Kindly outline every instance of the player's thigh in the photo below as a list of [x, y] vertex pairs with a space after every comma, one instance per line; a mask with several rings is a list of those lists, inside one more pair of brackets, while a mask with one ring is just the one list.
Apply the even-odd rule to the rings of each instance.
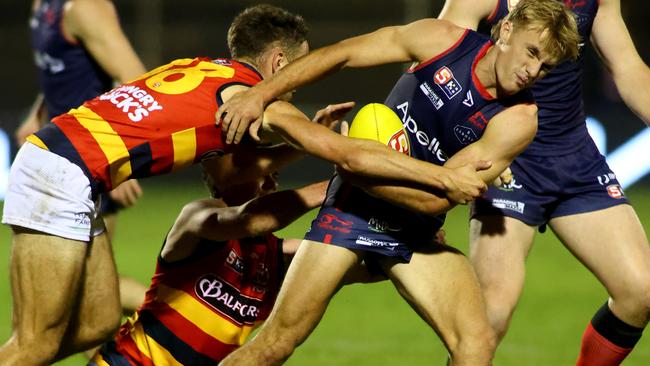
[[632, 206], [623, 204], [596, 211], [553, 218], [550, 222], [551, 227], [558, 237], [564, 244], [605, 286], [614, 300], [618, 296], [625, 296], [630, 291], [638, 290], [640, 286], [649, 286], [650, 282], [650, 251], [647, 238], [642, 225]]
[[87, 251], [87, 243], [41, 233], [18, 227], [13, 227], [14, 236], [12, 249], [11, 268], [12, 291], [14, 298], [14, 321], [18, 332], [32, 332], [35, 337], [45, 336], [52, 331], [59, 336], [65, 331], [81, 282]]
[[525, 272], [525, 261], [532, 247], [536, 228], [517, 219], [506, 216], [492, 215], [490, 216], [477, 216], [470, 220], [470, 261], [475, 270], [489, 306], [492, 301], [501, 303], [509, 302], [513, 307], [520, 295], [524, 280]]
[[272, 312], [264, 328], [278, 326], [284, 328], [290, 328], [302, 338], [312, 330], [321, 318], [333, 294], [337, 291], [346, 272], [360, 261], [356, 253], [348, 249], [332, 245], [328, 245], [312, 241], [304, 240], [301, 244], [289, 267]]
[[79, 309], [78, 314], [82, 322], [103, 322], [102, 317], [113, 315], [118, 318], [121, 313], [120, 308], [120, 301], [118, 278], [112, 248], [106, 232], [93, 238], [89, 246], [89, 252], [84, 271], [84, 277], [80, 293]]
[[473, 337], [480, 333], [487, 334], [490, 330], [479, 286], [470, 264], [464, 255], [451, 247], [436, 244], [431, 246], [430, 250], [413, 253], [410, 263], [401, 263], [391, 259], [382, 259], [382, 267], [402, 295], [425, 321], [440, 335], [447, 346], [451, 348], [465, 336]]

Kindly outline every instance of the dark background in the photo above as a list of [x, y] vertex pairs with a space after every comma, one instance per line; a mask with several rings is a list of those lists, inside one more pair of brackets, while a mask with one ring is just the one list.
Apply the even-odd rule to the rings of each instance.
[[[198, 56], [221, 57], [228, 56], [225, 38], [229, 23], [236, 14], [257, 1], [159, 0], [115, 0], [121, 22], [134, 47], [149, 69], [177, 58]], [[443, 4], [443, 0], [403, 0], [399, 1], [379, 0], [285, 0], [267, 2], [284, 7], [305, 17], [311, 28], [309, 39], [312, 49], [350, 36], [370, 31], [382, 26], [400, 24], [419, 18], [437, 15]], [[30, 106], [38, 90], [31, 52], [29, 32], [27, 20], [30, 12], [31, 0], [0, 0], [0, 36], [2, 55], [0, 62], [3, 89], [0, 99], [0, 127], [11, 136]], [[330, 103], [354, 100], [360, 105], [370, 102], [382, 101], [403, 69], [400, 64], [370, 69], [345, 70], [314, 85], [303, 88], [295, 96], [294, 101], [309, 115], [319, 108]], [[621, 102], [612, 82], [595, 56], [593, 50], [589, 47], [585, 70], [585, 101], [588, 114], [595, 116], [604, 124], [608, 135], [607, 151], [612, 151], [645, 127]], [[647, 1], [622, 1], [624, 17], [640, 54], [646, 62], [650, 61], [650, 46], [647, 22], [650, 6]], [[327, 177], [332, 169], [324, 163], [309, 159], [290, 169], [285, 177], [302, 180], [316, 176]], [[640, 158], [648, 159], [649, 151]], [[650, 184], [647, 176], [643, 184]]]

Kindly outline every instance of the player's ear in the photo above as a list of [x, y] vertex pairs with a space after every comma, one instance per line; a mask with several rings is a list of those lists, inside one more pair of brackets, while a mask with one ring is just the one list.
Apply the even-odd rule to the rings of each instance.
[[513, 29], [513, 25], [511, 21], [505, 20], [504, 20], [501, 24], [499, 32], [499, 41], [497, 41], [504, 45], [505, 45], [509, 43], [509, 39], [512, 33]]
[[274, 50], [272, 58], [272, 73], [274, 74], [278, 72], [278, 71], [288, 64], [288, 62], [287, 53], [283, 50], [279, 48], [278, 47], [276, 52], [276, 50]]

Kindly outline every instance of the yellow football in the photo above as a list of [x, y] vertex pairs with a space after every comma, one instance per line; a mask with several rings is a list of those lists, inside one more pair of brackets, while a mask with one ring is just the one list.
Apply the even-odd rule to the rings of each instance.
[[408, 135], [404, 129], [402, 122], [395, 112], [385, 105], [380, 103], [370, 103], [361, 108], [354, 118], [350, 126], [349, 133], [349, 137], [360, 138], [374, 140], [386, 145], [399, 152], [410, 155], [410, 147]]

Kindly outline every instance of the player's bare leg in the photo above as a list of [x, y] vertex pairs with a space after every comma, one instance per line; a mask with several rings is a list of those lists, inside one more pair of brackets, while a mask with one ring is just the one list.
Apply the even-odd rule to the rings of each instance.
[[292, 353], [296, 347], [302, 343], [318, 324], [331, 298], [339, 288], [342, 278], [350, 268], [358, 264], [360, 260], [356, 253], [345, 248], [304, 240], [300, 246], [289, 268], [272, 312], [256, 337], [222, 361], [219, 365], [253, 366], [282, 364]]
[[382, 267], [402, 295], [416, 311], [439, 335], [450, 353], [451, 365], [458, 366], [464, 365], [469, 366], [491, 365], [496, 345], [496, 337], [488, 321], [479, 285], [471, 266], [463, 254], [447, 245], [435, 244], [425, 251], [414, 253], [410, 263], [401, 263], [394, 259], [388, 258], [382, 259]]
[[70, 320], [71, 314], [80, 285], [88, 246], [84, 242], [61, 238], [17, 227], [11, 227], [14, 231], [10, 272], [13, 300], [13, 336], [0, 350], [0, 364], [4, 366], [15, 366], [45, 365], [52, 362], [57, 354]]
[[470, 220], [470, 261], [477, 275], [486, 304], [488, 318], [492, 327], [496, 333], [499, 341], [503, 339], [508, 329], [510, 321], [522, 293], [525, 277], [525, 261], [532, 247], [536, 228], [528, 225], [516, 219], [503, 216], [482, 216]]
[[[147, 286], [130, 277], [121, 275], [119, 277], [119, 291], [122, 313], [124, 316], [129, 316], [144, 302]], [[117, 214], [112, 213], [110, 214], [105, 214], [102, 216], [110, 242], [113, 243], [117, 221]]]
[[57, 359], [63, 358], [98, 345], [112, 337], [119, 326], [121, 317], [119, 292], [116, 269], [111, 246], [106, 232], [93, 238], [89, 246], [89, 251], [85, 264], [83, 281], [79, 293], [79, 299], [74, 311]]
[[[611, 361], [603, 362], [603, 365], [619, 364], [626, 355], [631, 351], [650, 318], [650, 249], [648, 240], [639, 219], [631, 206], [624, 204], [597, 211], [555, 218], [551, 220], [550, 226], [565, 245], [594, 274], [605, 287], [610, 295], [608, 304], [599, 310], [599, 314], [592, 321], [590, 325], [598, 331], [599, 327], [609, 333], [590, 338], [606, 338], [612, 344], [604, 343], [602, 350], [593, 352], [585, 349], [585, 338], [583, 338], [582, 358], [591, 352], [592, 356], [602, 360], [604, 357], [610, 357]], [[607, 352], [607, 347], [613, 350], [609, 356], [603, 354], [597, 356], [592, 355], [598, 352]], [[585, 336], [588, 337], [589, 326]], [[602, 348], [597, 345], [592, 346], [596, 348]], [[595, 320], [601, 324], [594, 324]]]

